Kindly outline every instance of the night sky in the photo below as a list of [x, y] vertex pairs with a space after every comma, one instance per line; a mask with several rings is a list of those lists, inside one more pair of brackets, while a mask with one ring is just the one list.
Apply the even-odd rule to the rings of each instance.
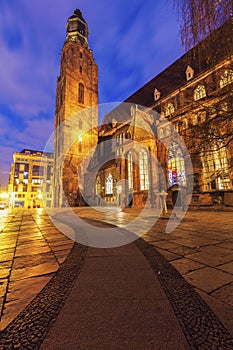
[[172, 0], [111, 0], [91, 0], [42, 0], [38, 1], [26, 0], [1, 0], [0, 9], [0, 157], [0, 184], [6, 187], [13, 153], [25, 148], [43, 150], [48, 139], [53, 131], [55, 107], [55, 99], [56, 79], [59, 74], [60, 53], [65, 39], [66, 32], [65, 27], [67, 19], [76, 8], [80, 8], [89, 28], [89, 44], [99, 68], [99, 103], [121, 102], [183, 54], [180, 42], [178, 16], [174, 9]]

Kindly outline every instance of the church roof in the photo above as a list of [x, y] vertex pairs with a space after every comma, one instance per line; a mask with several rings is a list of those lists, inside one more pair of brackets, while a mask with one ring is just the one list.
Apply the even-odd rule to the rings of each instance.
[[148, 107], [154, 104], [154, 89], [157, 88], [161, 93], [161, 98], [162, 98], [168, 95], [178, 88], [187, 83], [185, 72], [188, 65], [190, 65], [194, 70], [196, 76], [215, 65], [225, 57], [232, 53], [233, 43], [232, 34], [232, 20], [229, 20], [222, 26], [212, 33], [212, 34], [181, 57], [163, 71], [148, 82], [128, 98], [124, 102], [133, 103]]

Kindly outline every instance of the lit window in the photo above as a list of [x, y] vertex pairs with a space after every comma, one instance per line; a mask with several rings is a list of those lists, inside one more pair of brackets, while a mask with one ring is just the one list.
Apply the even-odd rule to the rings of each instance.
[[101, 194], [101, 183], [100, 176], [97, 176], [96, 181], [96, 194], [99, 195]]
[[204, 190], [211, 191], [209, 190], [214, 190], [219, 189], [217, 190], [229, 189], [231, 188], [231, 184], [229, 176], [229, 167], [227, 159], [226, 148], [222, 145], [216, 145], [211, 147], [210, 143], [203, 150], [202, 158], [203, 184]]
[[129, 152], [128, 155], [128, 160], [127, 158], [128, 162], [128, 185], [129, 189], [132, 189], [133, 187], [133, 163], [132, 152]]
[[188, 129], [189, 126], [187, 118], [185, 118], [183, 122], [183, 128], [184, 130]]
[[140, 189], [143, 190], [148, 190], [149, 186], [148, 169], [148, 156], [146, 151], [144, 150], [142, 150], [139, 155], [139, 161], [140, 179]]
[[84, 104], [84, 85], [81, 83], [79, 83], [78, 94], [78, 102]]
[[205, 97], [206, 97], [206, 90], [204, 85], [199, 85], [194, 91], [194, 100], [196, 101], [201, 99]]
[[165, 116], [169, 116], [175, 112], [175, 109], [173, 104], [169, 103], [167, 106], [166, 110], [165, 111]]
[[223, 74], [220, 79], [220, 88], [222, 88], [229, 84], [233, 82], [233, 71], [231, 70], [226, 70]]
[[106, 179], [106, 194], [113, 194], [113, 179], [111, 174], [108, 174], [107, 178]]
[[194, 126], [198, 124], [198, 115], [196, 114], [195, 113], [192, 117], [192, 122]]
[[186, 179], [185, 170], [184, 157], [182, 151], [180, 147], [176, 142], [172, 142], [170, 149], [169, 147], [168, 160], [168, 178], [169, 186], [178, 185], [186, 185]]

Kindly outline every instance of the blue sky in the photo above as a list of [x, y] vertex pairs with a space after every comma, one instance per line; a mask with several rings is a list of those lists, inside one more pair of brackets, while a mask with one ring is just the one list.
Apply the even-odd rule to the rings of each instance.
[[0, 155], [0, 182], [2, 186], [7, 184], [9, 171], [13, 153], [26, 148], [43, 150], [46, 143], [53, 130], [54, 120], [56, 79], [59, 74], [59, 68], [60, 54], [65, 37], [65, 27], [67, 19], [76, 8], [80, 8], [89, 27], [89, 44], [99, 68], [99, 103], [119, 102], [124, 100], [139, 88], [183, 54], [180, 43], [178, 17], [173, 7], [173, 0], [114, 0], [110, 1], [104, 0], [93, 1], [89, 0], [42, 0], [38, 1], [24, 0], [1, 0], [0, 9]]

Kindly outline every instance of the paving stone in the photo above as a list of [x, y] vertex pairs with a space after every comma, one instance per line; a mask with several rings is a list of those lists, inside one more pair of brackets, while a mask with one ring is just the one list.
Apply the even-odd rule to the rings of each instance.
[[55, 257], [53, 262], [39, 264], [35, 266], [22, 268], [23, 269], [13, 269], [11, 275], [11, 280], [16, 281], [16, 280], [20, 280], [31, 277], [35, 276], [39, 276], [49, 274], [55, 272], [56, 272], [59, 267], [58, 263], [55, 261]]
[[221, 248], [221, 247], [217, 245], [212, 245], [214, 246], [208, 245], [210, 246], [201, 247], [200, 250], [205, 252], [219, 256], [223, 256], [223, 257], [225, 256], [232, 255], [232, 251], [231, 249]]
[[225, 302], [226, 302], [232, 306], [233, 306], [233, 283], [230, 284], [225, 286], [210, 294], [213, 296]]
[[227, 272], [233, 275], [233, 262], [231, 262], [220, 266], [218, 266], [218, 270], [219, 269], [223, 271]]
[[3, 297], [6, 293], [6, 291], [8, 279], [4, 278], [6, 279], [0, 279], [0, 297]]
[[3, 279], [8, 277], [10, 273], [10, 268], [6, 268], [6, 267], [4, 268], [1, 264], [0, 271], [0, 279]]
[[[156, 250], [161, 254], [169, 261], [176, 260], [176, 259], [180, 259], [181, 257], [181, 255], [175, 254], [165, 250], [161, 249], [158, 249], [156, 246]], [[153, 243], [152, 244], [153, 246]]]
[[206, 267], [196, 271], [191, 272], [185, 275], [184, 276], [184, 277], [189, 283], [198, 288], [208, 293], [210, 293], [219, 288], [233, 281], [233, 275], [218, 270], [210, 267]]
[[186, 255], [186, 258], [188, 258], [192, 260], [194, 260], [212, 267], [218, 266], [228, 262], [231, 261], [231, 256], [217, 256], [212, 254], [208, 254], [205, 252], [197, 252], [199, 253], [190, 254]]
[[183, 275], [195, 270], [201, 269], [201, 268], [205, 267], [205, 265], [186, 258], [181, 258], [183, 259], [174, 260], [176, 261], [171, 261], [171, 264]]

